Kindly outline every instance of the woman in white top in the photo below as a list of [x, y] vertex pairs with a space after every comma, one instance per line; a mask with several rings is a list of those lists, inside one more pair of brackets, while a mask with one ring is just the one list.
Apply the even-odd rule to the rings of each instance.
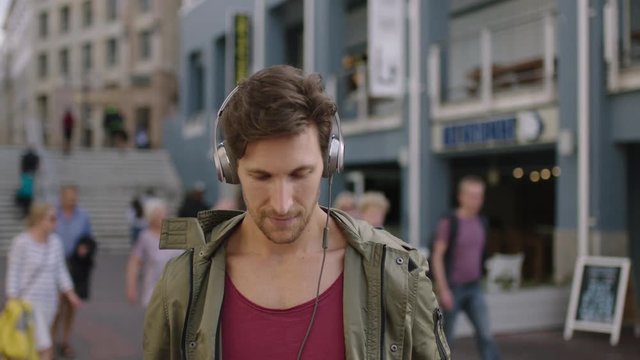
[[[183, 250], [160, 250], [159, 245], [162, 222], [167, 216], [167, 208], [165, 203], [159, 199], [150, 199], [145, 202], [145, 213], [148, 223], [148, 228], [140, 233], [132, 251], [129, 259], [126, 277], [126, 288], [127, 298], [130, 303], [134, 304], [139, 301], [145, 308], [150, 299], [155, 286], [162, 274], [164, 267], [169, 260], [174, 257], [181, 254]], [[141, 297], [138, 296], [138, 274], [141, 270], [142, 274]]]
[[6, 287], [6, 294], [9, 299], [18, 298], [29, 301], [33, 306], [35, 342], [41, 360], [53, 359], [53, 349], [51, 335], [51, 327], [56, 314], [59, 298], [59, 293], [63, 293], [75, 307], [81, 306], [82, 302], [75, 293], [71, 279], [65, 263], [62, 242], [54, 232], [56, 224], [56, 216], [54, 207], [49, 204], [35, 204], [31, 208], [27, 221], [27, 230], [19, 234], [13, 239], [8, 257]]

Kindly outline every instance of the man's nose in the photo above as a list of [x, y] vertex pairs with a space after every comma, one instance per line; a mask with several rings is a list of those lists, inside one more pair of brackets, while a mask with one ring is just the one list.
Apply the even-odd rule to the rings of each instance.
[[284, 215], [288, 213], [290, 209], [293, 204], [293, 190], [292, 185], [288, 181], [283, 179], [274, 181], [272, 190], [271, 199], [271, 206], [274, 211], [278, 214]]

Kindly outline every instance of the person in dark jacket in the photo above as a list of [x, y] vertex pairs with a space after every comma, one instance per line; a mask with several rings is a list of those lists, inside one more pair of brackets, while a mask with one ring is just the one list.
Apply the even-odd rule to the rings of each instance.
[[200, 182], [196, 182], [193, 188], [186, 196], [179, 210], [178, 215], [180, 217], [196, 217], [198, 212], [211, 209], [211, 206], [204, 200], [205, 188], [204, 183]]
[[75, 120], [72, 113], [70, 109], [67, 109], [64, 114], [62, 124], [63, 128], [64, 144], [64, 152], [67, 156], [69, 154], [71, 149], [71, 145]]
[[21, 210], [22, 217], [24, 217], [28, 214], [35, 195], [35, 175], [38, 170], [40, 161], [40, 157], [32, 146], [29, 146], [21, 156], [20, 167], [20, 186], [15, 195], [15, 203]]

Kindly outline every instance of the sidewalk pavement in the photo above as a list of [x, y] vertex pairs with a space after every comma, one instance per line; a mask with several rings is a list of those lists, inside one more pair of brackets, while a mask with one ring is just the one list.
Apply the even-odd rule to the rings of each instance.
[[[127, 257], [120, 255], [109, 255], [103, 254], [98, 256], [93, 276], [91, 298], [84, 308], [79, 310], [74, 328], [72, 344], [77, 352], [77, 359], [116, 360], [125, 360], [142, 359], [142, 342], [144, 311], [141, 307], [128, 304], [125, 297], [124, 282]], [[564, 342], [561, 329], [523, 333], [498, 335], [496, 339], [504, 359], [524, 360], [535, 359], [551, 360], [556, 359], [605, 360], [640, 359], [640, 339], [634, 337], [630, 328], [624, 328], [619, 345], [615, 347], [609, 345], [608, 335], [576, 332], [572, 340]], [[456, 340], [452, 353], [454, 359], [478, 359], [473, 338], [461, 338]], [[0, 261], [0, 299], [4, 299], [4, 291], [6, 264], [6, 258], [2, 257]]]
[[[499, 349], [504, 360], [541, 360], [568, 359], [591, 360], [625, 360], [640, 359], [640, 339], [633, 336], [633, 327], [629, 326], [623, 328], [618, 346], [610, 346], [609, 341], [609, 334], [603, 334], [580, 332], [574, 332], [572, 339], [568, 341], [563, 340], [563, 329], [553, 329], [546, 331], [541, 331], [513, 334], [502, 334], [495, 337]], [[476, 351], [475, 341], [474, 337], [458, 338], [453, 345], [452, 354], [453, 359], [475, 360], [480, 358]]]

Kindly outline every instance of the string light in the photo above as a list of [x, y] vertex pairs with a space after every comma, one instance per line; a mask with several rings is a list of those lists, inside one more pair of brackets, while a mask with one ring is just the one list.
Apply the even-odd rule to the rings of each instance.
[[540, 173], [541, 178], [544, 180], [549, 180], [551, 177], [551, 171], [548, 169], [543, 169]]
[[524, 170], [520, 167], [516, 167], [518, 168], [513, 169], [513, 177], [516, 179], [521, 179], [524, 175]]
[[529, 176], [530, 180], [535, 183], [539, 181], [540, 179], [540, 173], [537, 171], [532, 171]]

